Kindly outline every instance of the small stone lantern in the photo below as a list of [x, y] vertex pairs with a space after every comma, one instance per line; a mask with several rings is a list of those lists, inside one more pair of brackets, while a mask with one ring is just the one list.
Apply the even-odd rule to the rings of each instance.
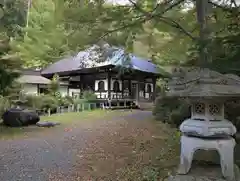
[[191, 103], [191, 117], [183, 122], [180, 126], [180, 131], [182, 132], [181, 141], [181, 150], [179, 174], [187, 174], [190, 170], [194, 152], [200, 149], [207, 150], [217, 150], [220, 156], [220, 161], [223, 175], [227, 180], [234, 181], [236, 180], [234, 170], [234, 153], [235, 141], [232, 137], [236, 132], [235, 126], [229, 121], [224, 118], [224, 104], [227, 100], [235, 98], [240, 96], [240, 77], [229, 74], [223, 74], [207, 69], [192, 69], [187, 71], [178, 71], [176, 76], [168, 83], [169, 89], [167, 95], [169, 96], [187, 98]]

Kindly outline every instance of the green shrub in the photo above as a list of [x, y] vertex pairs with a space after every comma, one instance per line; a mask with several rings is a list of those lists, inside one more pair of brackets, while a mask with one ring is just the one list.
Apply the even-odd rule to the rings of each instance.
[[53, 110], [57, 108], [58, 106], [58, 101], [54, 96], [48, 95], [42, 95], [40, 96], [41, 102], [40, 110], [41, 109], [49, 109]]
[[73, 99], [69, 96], [64, 96], [66, 97], [62, 97], [58, 99], [58, 102], [59, 106], [68, 106], [73, 104]]
[[190, 117], [191, 117], [190, 105], [183, 101], [182, 102], [178, 107], [178, 108], [172, 110], [170, 113], [169, 123], [177, 127], [179, 127], [182, 122], [186, 119]]
[[26, 101], [26, 105], [28, 108], [37, 109], [41, 109], [42, 107], [42, 103], [44, 99], [41, 98], [44, 96], [30, 95], [26, 95], [25, 97]]
[[27, 95], [25, 96], [26, 102], [26, 106], [30, 108], [41, 110], [46, 110], [50, 109], [53, 110], [57, 108], [58, 106], [58, 99], [57, 101], [56, 97], [49, 95]]
[[97, 98], [97, 96], [93, 93], [95, 92], [89, 91], [84, 91], [82, 95], [82, 98], [77, 99], [73, 99], [72, 102], [74, 105], [74, 106], [78, 106], [76, 105], [81, 104], [95, 101]]
[[160, 120], [160, 121], [168, 123], [173, 125], [178, 126], [180, 125], [182, 121], [191, 116], [190, 107], [186, 100], [179, 100], [175, 98], [163, 96], [159, 96], [156, 100], [155, 105], [153, 110], [153, 114], [156, 120]]
[[235, 101], [227, 102], [225, 105], [225, 118], [232, 122], [236, 127], [238, 131], [239, 129], [240, 131], [240, 110], [239, 112], [240, 108], [240, 100]]
[[11, 107], [11, 105], [10, 101], [6, 98], [1, 96], [0, 99], [0, 120], [2, 116], [5, 111]]
[[83, 94], [83, 99], [86, 101], [92, 101], [97, 99], [97, 97], [94, 93], [93, 91], [84, 91]]
[[7, 90], [7, 95], [3, 96], [9, 100], [16, 100], [20, 98], [22, 93], [22, 85], [16, 81], [14, 81], [14, 84], [13, 84], [5, 90]]
[[153, 114], [157, 120], [162, 120], [160, 121], [166, 122], [168, 121], [170, 117], [170, 112], [171, 114], [172, 110], [177, 109], [180, 104], [179, 100], [178, 100], [175, 98], [168, 97], [162, 96], [160, 96], [156, 99], [153, 111]]
[[76, 99], [73, 101], [74, 107], [77, 107], [77, 105], [80, 105], [84, 103], [89, 102], [84, 99]]
[[48, 86], [48, 90], [49, 94], [54, 95], [52, 96], [57, 96], [60, 94], [58, 92], [60, 84], [59, 83], [59, 76], [56, 74], [55, 74], [52, 79], [49, 85]]
[[65, 96], [64, 98], [70, 103], [72, 104], [73, 102], [73, 98], [70, 96]]

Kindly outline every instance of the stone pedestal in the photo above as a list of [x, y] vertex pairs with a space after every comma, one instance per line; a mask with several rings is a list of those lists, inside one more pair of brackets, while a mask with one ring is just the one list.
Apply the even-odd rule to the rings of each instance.
[[234, 154], [235, 140], [231, 137], [223, 139], [224, 138], [218, 139], [206, 139], [194, 137], [191, 137], [184, 135], [182, 136], [181, 137], [181, 152], [180, 161], [179, 174], [187, 174], [189, 171], [191, 167], [193, 158], [195, 151], [200, 149], [207, 150], [215, 150], [219, 152], [221, 166], [222, 174], [227, 180], [232, 181], [236, 181], [234, 171], [234, 160], [233, 156]]

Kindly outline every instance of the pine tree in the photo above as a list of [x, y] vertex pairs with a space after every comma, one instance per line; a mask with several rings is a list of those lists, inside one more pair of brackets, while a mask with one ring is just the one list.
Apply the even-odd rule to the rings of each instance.
[[0, 95], [7, 96], [10, 90], [13, 86], [13, 84], [20, 74], [21, 64], [22, 66], [21, 61], [17, 56], [11, 55], [10, 39], [7, 37], [2, 35], [1, 37], [0, 35]]

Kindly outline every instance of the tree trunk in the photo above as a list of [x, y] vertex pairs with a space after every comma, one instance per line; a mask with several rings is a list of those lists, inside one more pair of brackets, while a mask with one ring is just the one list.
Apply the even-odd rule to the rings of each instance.
[[197, 22], [198, 20], [199, 28], [199, 58], [197, 64], [197, 65], [201, 67], [205, 67], [207, 62], [209, 61], [209, 55], [207, 50], [208, 34], [207, 22], [208, 6], [208, 1], [206, 0], [196, 0]]

